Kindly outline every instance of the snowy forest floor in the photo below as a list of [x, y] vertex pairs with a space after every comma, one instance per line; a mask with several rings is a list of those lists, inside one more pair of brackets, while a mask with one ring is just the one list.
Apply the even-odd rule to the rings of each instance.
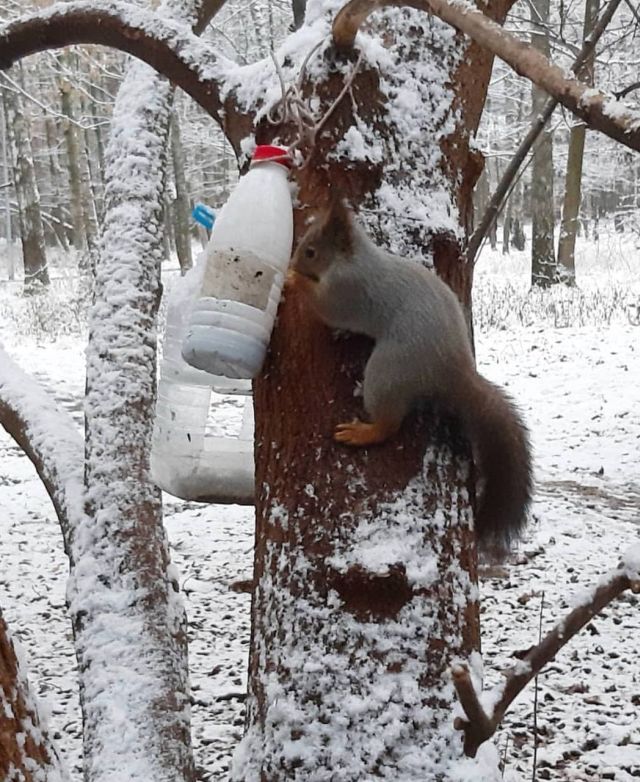
[[[486, 376], [506, 387], [520, 405], [531, 430], [535, 453], [537, 486], [532, 521], [526, 538], [500, 575], [481, 582], [484, 660], [487, 686], [500, 681], [499, 671], [514, 661], [513, 653], [530, 647], [568, 609], [580, 591], [617, 564], [620, 553], [637, 540], [640, 530], [640, 247], [638, 238], [609, 232], [597, 242], [578, 240], [578, 289], [528, 293], [527, 251], [508, 256], [486, 249], [479, 262], [474, 291], [478, 366]], [[167, 529], [189, 617], [195, 751], [202, 780], [222, 780], [242, 730], [249, 627], [249, 597], [229, 591], [228, 583], [251, 576], [254, 514], [247, 508], [188, 504], [167, 496], [165, 507]], [[628, 594], [591, 622], [540, 675], [537, 698], [537, 780], [614, 780], [624, 782], [640, 779], [640, 598]], [[0, 605], [30, 664], [31, 680], [48, 712], [50, 725], [70, 766], [79, 769], [81, 729], [70, 628], [65, 609], [66, 560], [52, 506], [28, 460], [2, 430], [0, 440]], [[84, 383], [84, 336], [82, 312], [70, 290], [69, 278], [58, 281], [49, 297], [38, 300], [21, 298], [17, 284], [0, 282], [0, 340], [21, 365], [44, 383], [81, 426]], [[534, 686], [528, 687], [509, 712], [495, 743], [504, 759], [506, 782], [532, 779]], [[238, 431], [243, 398], [222, 399], [216, 418], [219, 433]]]

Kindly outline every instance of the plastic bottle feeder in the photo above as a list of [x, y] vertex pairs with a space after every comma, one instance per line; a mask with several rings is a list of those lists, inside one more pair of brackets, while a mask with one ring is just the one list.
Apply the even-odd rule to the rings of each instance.
[[193, 270], [174, 284], [169, 295], [151, 457], [151, 472], [154, 482], [165, 491], [184, 500], [207, 502], [254, 502], [253, 411], [251, 399], [247, 400], [242, 428], [239, 438], [212, 437], [206, 431], [212, 392], [251, 394], [248, 380], [260, 371], [269, 341], [292, 248], [293, 226], [291, 196], [287, 179], [289, 160], [286, 150], [276, 147], [258, 146], [249, 172], [241, 179], [217, 217], [209, 244]]
[[215, 227], [207, 249], [207, 262], [199, 298], [194, 302], [187, 334], [182, 347], [182, 356], [189, 365], [210, 373], [235, 379], [256, 377], [262, 367], [270, 338], [292, 249], [293, 223], [291, 196], [288, 178], [290, 159], [286, 150], [272, 146], [258, 146], [254, 153], [250, 170], [239, 182], [217, 217]]

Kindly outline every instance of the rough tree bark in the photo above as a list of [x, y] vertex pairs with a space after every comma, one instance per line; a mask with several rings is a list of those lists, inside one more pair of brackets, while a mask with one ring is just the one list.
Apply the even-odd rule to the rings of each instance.
[[42, 722], [30, 692], [28, 680], [0, 610], [0, 779], [12, 782], [67, 782], [68, 778], [59, 760], [46, 728]]
[[[233, 780], [339, 779], [353, 782], [372, 777], [400, 780], [450, 778], [462, 755], [462, 740], [452, 732], [453, 689], [447, 672], [454, 658], [472, 658], [480, 646], [475, 586], [476, 568], [469, 497], [473, 490], [468, 448], [452, 422], [439, 422], [431, 410], [407, 422], [399, 439], [378, 448], [354, 452], [332, 442], [334, 423], [354, 417], [360, 409], [353, 392], [371, 345], [351, 336], [338, 341], [309, 315], [294, 290], [286, 295], [263, 374], [255, 384], [257, 524], [247, 732], [234, 761]], [[385, 43], [392, 66], [375, 69], [365, 61], [347, 99], [332, 114], [306, 167], [297, 174], [300, 202], [306, 206], [296, 217], [299, 234], [309, 213], [335, 188], [349, 199], [381, 242], [405, 253], [431, 260], [469, 308], [472, 267], [465, 262], [464, 237], [471, 223], [471, 192], [482, 167], [467, 144], [480, 116], [491, 68], [492, 56], [427, 16], [411, 11], [384, 15]], [[325, 78], [305, 88], [328, 106], [340, 90], [350, 64], [329, 50], [324, 53]], [[420, 105], [413, 126], [395, 108], [396, 99]], [[346, 136], [357, 144], [359, 132], [371, 147], [358, 157], [339, 141]], [[258, 141], [274, 141], [273, 128], [260, 126]], [[492, 3], [491, 12], [501, 19], [508, 3]], [[430, 83], [419, 78], [424, 62], [429, 62]], [[290, 140], [290, 130], [281, 129], [280, 139]]]

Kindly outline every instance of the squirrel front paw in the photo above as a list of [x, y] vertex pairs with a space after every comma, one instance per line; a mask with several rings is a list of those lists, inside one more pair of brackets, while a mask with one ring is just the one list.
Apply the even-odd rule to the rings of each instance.
[[334, 434], [334, 439], [338, 442], [353, 446], [363, 446], [377, 444], [382, 442], [390, 437], [397, 429], [397, 427], [381, 422], [365, 423], [356, 419], [349, 423], [338, 424]]

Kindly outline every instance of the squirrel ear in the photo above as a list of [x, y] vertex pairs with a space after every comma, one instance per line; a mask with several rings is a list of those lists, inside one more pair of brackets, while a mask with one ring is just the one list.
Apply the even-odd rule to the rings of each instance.
[[333, 190], [330, 195], [330, 199], [326, 217], [324, 221], [324, 229], [330, 229], [335, 243], [339, 246], [341, 250], [347, 252], [352, 249], [353, 241], [353, 220], [351, 212], [340, 195]]

